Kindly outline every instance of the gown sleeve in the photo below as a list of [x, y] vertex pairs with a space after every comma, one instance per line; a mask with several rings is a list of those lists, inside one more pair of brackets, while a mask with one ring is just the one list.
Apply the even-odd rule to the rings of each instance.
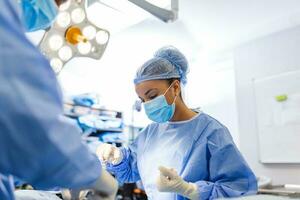
[[107, 170], [115, 175], [117, 179], [120, 183], [131, 183], [141, 180], [140, 176], [137, 163], [137, 154], [142, 152], [141, 151], [142, 147], [144, 146], [145, 140], [147, 133], [148, 127], [145, 128], [145, 129], [141, 131], [139, 135], [135, 140], [129, 147], [130, 148], [121, 148], [122, 153], [123, 155], [123, 159], [121, 163], [117, 165], [107, 164]]
[[255, 194], [257, 191], [257, 183], [256, 178], [239, 151], [233, 142], [233, 141], [228, 130], [224, 127], [213, 130], [212, 134], [208, 137], [207, 146], [209, 154], [209, 172], [210, 176], [209, 181], [200, 181], [196, 182], [196, 184], [200, 193], [200, 200], [208, 200], [220, 198], [225, 197], [233, 197], [245, 195]]

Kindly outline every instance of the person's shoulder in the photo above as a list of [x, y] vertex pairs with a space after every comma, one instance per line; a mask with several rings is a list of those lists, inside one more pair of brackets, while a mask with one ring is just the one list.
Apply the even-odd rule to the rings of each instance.
[[227, 128], [220, 122], [216, 119], [209, 115], [203, 112], [201, 112], [197, 119], [197, 124], [196, 129], [198, 129], [198, 133], [207, 138], [213, 137], [214, 135], [223, 134], [227, 135], [229, 132]]
[[222, 128], [224, 127], [219, 121], [207, 114], [201, 111], [196, 118], [191, 122], [197, 126], [194, 128], [199, 129], [201, 129], [203, 131], [207, 129], [218, 128]]
[[201, 121], [206, 123], [207, 124], [207, 128], [212, 129], [225, 129], [223, 128], [227, 129], [222, 123], [213, 117], [205, 113], [201, 113], [200, 119], [198, 120], [202, 120]]
[[215, 141], [218, 143], [232, 143], [232, 137], [227, 127], [224, 125], [219, 121], [211, 116], [207, 114], [204, 114], [203, 117], [206, 121], [207, 122], [207, 126], [204, 132], [206, 132], [205, 133], [207, 140], [211, 141]]

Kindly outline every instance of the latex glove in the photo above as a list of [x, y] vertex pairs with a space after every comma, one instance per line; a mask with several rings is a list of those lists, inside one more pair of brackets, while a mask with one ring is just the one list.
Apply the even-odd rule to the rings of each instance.
[[159, 168], [160, 174], [157, 179], [156, 183], [157, 185], [157, 189], [161, 192], [168, 192], [177, 193], [183, 196], [193, 200], [199, 199], [199, 193], [197, 185], [193, 183], [189, 183], [183, 180], [178, 174], [175, 169], [171, 169], [161, 166]]
[[99, 147], [97, 149], [96, 153], [100, 160], [105, 163], [110, 163], [114, 165], [118, 165], [123, 159], [123, 155], [120, 149], [110, 144], [102, 143], [104, 144], [99, 145]]
[[118, 183], [106, 170], [102, 169], [102, 171], [101, 175], [95, 183], [93, 187], [92, 187], [94, 190], [94, 195], [93, 193], [94, 199], [98, 199], [97, 196], [100, 199], [111, 200], [115, 200], [118, 189]]
[[92, 200], [115, 200], [116, 195], [118, 190], [118, 184], [116, 180], [105, 170], [102, 169], [102, 171], [101, 175], [91, 188], [85, 189], [79, 190], [81, 189], [73, 189], [69, 190], [67, 189], [62, 191], [62, 196], [63, 200], [87, 200], [85, 199]]

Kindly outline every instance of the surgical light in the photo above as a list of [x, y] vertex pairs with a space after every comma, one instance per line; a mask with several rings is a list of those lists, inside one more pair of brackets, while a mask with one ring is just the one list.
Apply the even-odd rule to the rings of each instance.
[[[97, 2], [105, 6], [125, 13], [127, 12], [131, 14], [133, 13], [137, 13], [136, 9], [123, 2], [129, 2], [134, 5], [139, 7], [160, 19], [161, 20], [165, 22], [174, 22], [178, 17], [179, 4], [179, 0], [128, 0], [124, 1], [116, 0], [89, 0], [88, 2], [90, 6], [91, 5]], [[172, 9], [165, 9], [165, 7], [170, 5]]]
[[108, 43], [110, 35], [108, 31], [98, 27], [92, 23], [87, 19], [86, 8], [86, 4], [87, 0], [69, 0], [65, 3], [59, 7], [59, 13], [52, 27], [48, 30], [46, 32], [39, 46], [43, 54], [50, 60], [50, 64], [53, 69], [55, 73], [59, 73], [63, 68], [66, 63], [70, 60], [75, 57], [89, 57], [95, 59], [100, 59], [104, 52]]

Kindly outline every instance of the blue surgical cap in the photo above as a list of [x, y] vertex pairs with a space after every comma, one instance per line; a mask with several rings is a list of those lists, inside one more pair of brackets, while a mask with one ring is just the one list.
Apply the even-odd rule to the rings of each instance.
[[188, 63], [186, 57], [176, 48], [171, 46], [167, 46], [160, 49], [155, 53], [153, 58], [149, 60], [140, 67], [137, 72], [134, 80], [134, 84], [138, 84], [145, 81], [152, 80], [161, 80], [175, 78], [179, 78], [182, 84], [186, 84], [187, 80], [186, 79], [186, 75], [188, 72]]

